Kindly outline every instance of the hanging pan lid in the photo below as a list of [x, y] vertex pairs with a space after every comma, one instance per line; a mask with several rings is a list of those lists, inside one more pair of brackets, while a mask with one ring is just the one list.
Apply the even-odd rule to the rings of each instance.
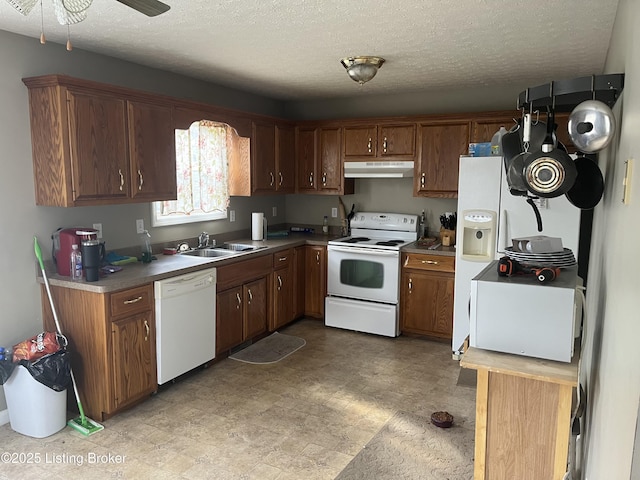
[[595, 100], [588, 100], [577, 105], [571, 113], [568, 120], [568, 132], [574, 144], [578, 150], [587, 153], [595, 153], [605, 148], [611, 141], [614, 135], [615, 129], [615, 118], [612, 111], [605, 103]]

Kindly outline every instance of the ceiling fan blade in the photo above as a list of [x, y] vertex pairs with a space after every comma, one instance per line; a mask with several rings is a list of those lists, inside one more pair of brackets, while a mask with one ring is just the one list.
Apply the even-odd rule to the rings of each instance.
[[169, 10], [170, 6], [163, 3], [157, 0], [117, 0], [118, 2], [130, 7], [150, 17], [156, 16], [161, 14]]

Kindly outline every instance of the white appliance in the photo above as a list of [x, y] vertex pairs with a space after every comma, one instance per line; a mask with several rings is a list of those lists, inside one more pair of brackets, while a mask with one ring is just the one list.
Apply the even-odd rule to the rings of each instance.
[[154, 282], [155, 298], [157, 374], [159, 384], [163, 384], [215, 358], [216, 318], [216, 269], [213, 268]]
[[555, 280], [542, 285], [534, 275], [515, 275], [510, 277], [498, 276], [496, 260], [484, 268], [471, 282], [470, 337], [470, 346], [490, 350], [563, 362], [570, 362], [573, 355], [576, 329], [579, 328], [579, 317], [581, 313], [580, 296], [576, 290], [579, 280], [576, 267], [562, 269], [560, 274]]
[[525, 197], [510, 195], [502, 156], [481, 157], [461, 156], [459, 166], [458, 211], [455, 278], [454, 317], [452, 348], [454, 354], [459, 354], [469, 333], [470, 290], [471, 280], [489, 263], [504, 255], [505, 247], [511, 246], [512, 238], [528, 237], [538, 235], [561, 238], [564, 247], [571, 249], [577, 259], [580, 227], [580, 210], [571, 204], [564, 195], [554, 198], [543, 199], [538, 207], [542, 220], [543, 231], [539, 233], [534, 212]]
[[414, 215], [368, 212], [359, 212], [351, 221], [351, 236], [328, 241], [328, 270], [327, 285], [328, 295], [325, 300], [325, 325], [345, 329], [393, 337], [399, 336], [399, 321], [400, 249], [417, 239], [418, 216]]

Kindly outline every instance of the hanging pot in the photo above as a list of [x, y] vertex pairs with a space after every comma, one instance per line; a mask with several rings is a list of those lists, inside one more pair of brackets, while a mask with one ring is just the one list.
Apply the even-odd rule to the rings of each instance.
[[592, 209], [598, 204], [602, 197], [604, 192], [604, 180], [600, 169], [596, 162], [589, 158], [581, 154], [575, 161], [577, 172], [577, 177], [574, 184], [565, 195], [570, 202], [575, 206], [581, 209], [586, 210]]
[[615, 129], [615, 118], [612, 111], [605, 103], [595, 100], [588, 100], [577, 105], [571, 113], [568, 120], [568, 131], [571, 139], [578, 150], [587, 153], [595, 153], [605, 148], [611, 141], [614, 135]]
[[573, 185], [577, 176], [576, 166], [568, 153], [554, 144], [554, 111], [549, 111], [547, 121], [547, 135], [540, 149], [526, 158], [523, 168], [523, 175], [528, 191], [537, 196], [549, 198], [557, 197], [566, 193]]

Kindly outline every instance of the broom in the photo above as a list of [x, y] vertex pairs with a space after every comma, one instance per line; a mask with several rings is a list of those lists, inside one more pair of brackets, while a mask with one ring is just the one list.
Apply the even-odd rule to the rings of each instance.
[[[74, 375], [71, 368], [70, 373], [75, 396], [80, 415], [81, 416], [71, 419], [66, 424], [84, 435], [88, 436], [104, 429], [104, 426], [85, 416], [84, 410], [81, 401]], [[41, 250], [36, 237], [34, 235], [34, 251], [39, 263], [55, 323], [58, 333], [62, 336], [62, 332], [57, 314], [50, 289], [48, 278], [46, 274], [43, 262]]]

